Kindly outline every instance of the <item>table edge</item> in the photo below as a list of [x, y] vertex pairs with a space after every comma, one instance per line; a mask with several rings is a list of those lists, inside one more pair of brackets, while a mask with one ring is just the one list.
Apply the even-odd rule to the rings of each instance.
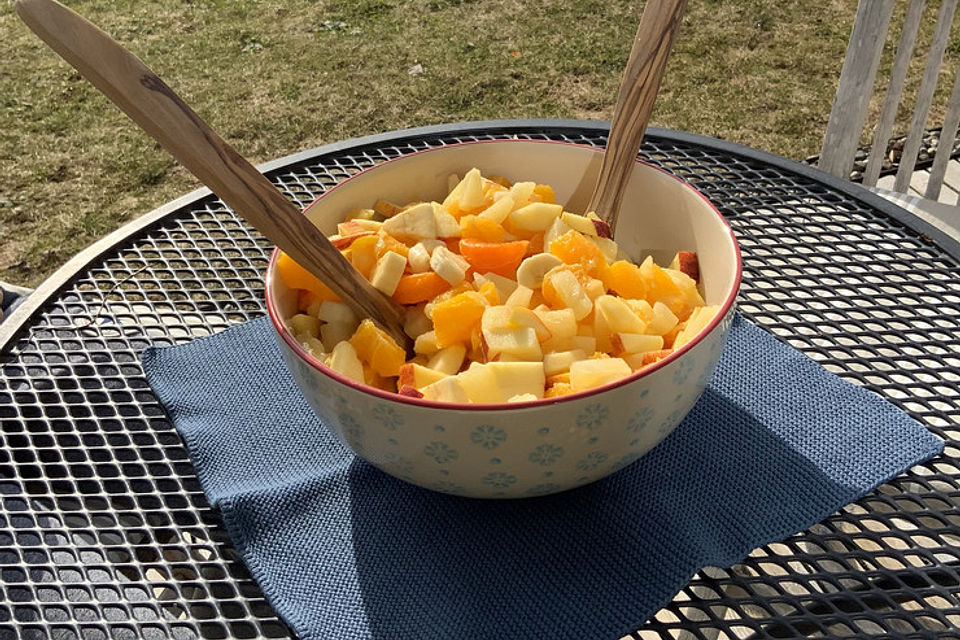
[[[859, 185], [836, 177], [811, 166], [751, 147], [699, 134], [649, 126], [646, 136], [708, 148], [760, 162], [797, 174], [850, 196], [894, 219], [927, 238], [955, 260], [960, 261], [960, 241], [917, 216]], [[472, 121], [410, 128], [347, 139], [294, 153], [257, 165], [259, 172], [268, 174], [322, 155], [389, 142], [401, 142], [413, 138], [459, 133], [508, 133], [513, 130], [525, 132], [531, 129], [573, 129], [592, 131], [604, 136], [609, 130], [609, 122], [597, 120], [551, 119], [502, 119], [498, 120]], [[201, 187], [163, 205], [127, 223], [79, 252], [41, 283], [0, 325], [0, 352], [4, 351], [23, 327], [38, 309], [90, 263], [134, 234], [156, 223], [174, 211], [211, 195], [209, 188]]]

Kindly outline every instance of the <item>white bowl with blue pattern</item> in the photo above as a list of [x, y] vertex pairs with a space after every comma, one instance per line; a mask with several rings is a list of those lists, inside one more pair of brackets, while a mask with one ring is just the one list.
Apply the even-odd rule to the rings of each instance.
[[[630, 179], [614, 236], [622, 249], [637, 261], [650, 253], [662, 265], [679, 250], [697, 251], [706, 303], [721, 306], [717, 317], [692, 341], [644, 371], [604, 387], [562, 397], [505, 405], [456, 405], [406, 397], [361, 385], [335, 373], [307, 353], [286, 329], [283, 320], [296, 312], [296, 295], [277, 277], [275, 251], [266, 275], [268, 309], [284, 359], [306, 399], [326, 426], [360, 457], [393, 476], [436, 491], [480, 498], [519, 498], [555, 493], [596, 481], [632, 463], [670, 434], [697, 401], [718, 361], [732, 318], [741, 275], [740, 253], [730, 227], [713, 205], [690, 185], [657, 168], [638, 162]], [[305, 211], [323, 232], [331, 234], [347, 210], [371, 207], [378, 198], [396, 202], [444, 198], [448, 175], [478, 167], [484, 175], [502, 175], [514, 181], [528, 180], [551, 185], [566, 209], [582, 213], [598, 172], [602, 153], [593, 147], [546, 141], [496, 140], [439, 147], [394, 159], [360, 172], [326, 192]]]

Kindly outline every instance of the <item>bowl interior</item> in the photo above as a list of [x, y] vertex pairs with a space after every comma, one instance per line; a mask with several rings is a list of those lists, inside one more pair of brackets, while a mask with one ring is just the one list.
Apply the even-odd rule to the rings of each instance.
[[[461, 175], [475, 166], [485, 175], [502, 175], [513, 181], [534, 181], [552, 186], [558, 202], [571, 212], [583, 214], [600, 168], [603, 152], [592, 147], [544, 141], [498, 140], [454, 145], [427, 150], [383, 163], [358, 174], [339, 184], [306, 208], [305, 215], [326, 234], [333, 234], [347, 211], [356, 208], [370, 208], [380, 198], [400, 204], [418, 200], [442, 200], [447, 192], [449, 174]], [[737, 286], [739, 255], [730, 228], [709, 201], [689, 185], [649, 164], [637, 163], [627, 187], [614, 236], [622, 250], [636, 261], [650, 254], [664, 267], [678, 250], [697, 251], [705, 300], [709, 304], [722, 305], [731, 300]], [[276, 307], [281, 315], [288, 316], [295, 311], [295, 298], [271, 269], [268, 275]]]

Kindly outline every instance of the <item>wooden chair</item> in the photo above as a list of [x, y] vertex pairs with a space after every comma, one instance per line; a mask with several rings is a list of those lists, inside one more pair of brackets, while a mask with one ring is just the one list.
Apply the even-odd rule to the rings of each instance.
[[[909, 0], [879, 119], [874, 130], [872, 143], [862, 181], [863, 185], [910, 208], [925, 208], [954, 226], [960, 224], [960, 209], [957, 205], [957, 189], [943, 186], [954, 141], [960, 121], [960, 69], [949, 100], [938, 147], [928, 174], [914, 171], [923, 140], [924, 131], [950, 37], [950, 31], [958, 0], [943, 0], [939, 7], [933, 36], [895, 179], [878, 180], [900, 102], [927, 0]], [[865, 122], [896, 0], [860, 0], [827, 128], [819, 161], [820, 169], [849, 180]], [[956, 163], [950, 169], [954, 185], [960, 185], [960, 177], [953, 178]]]

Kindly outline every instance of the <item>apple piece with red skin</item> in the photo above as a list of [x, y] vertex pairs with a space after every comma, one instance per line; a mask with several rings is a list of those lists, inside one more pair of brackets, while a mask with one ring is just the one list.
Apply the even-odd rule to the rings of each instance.
[[416, 389], [420, 389], [451, 374], [432, 369], [416, 363], [406, 363], [399, 369], [398, 386], [402, 387], [407, 386]]
[[601, 238], [613, 239], [612, 231], [608, 223], [604, 220], [592, 219], [592, 221], [596, 231], [596, 235]]
[[402, 396], [410, 397], [415, 398], [424, 398], [423, 394], [418, 390], [412, 387], [408, 386], [404, 386], [399, 389], [398, 394]]
[[367, 236], [376, 235], [376, 232], [372, 231], [362, 231], [362, 232], [347, 236], [335, 237], [330, 239], [331, 243], [337, 249], [342, 251], [346, 249], [358, 239]]
[[694, 282], [699, 284], [700, 280], [700, 272], [698, 258], [696, 252], [686, 251], [679, 251], [675, 256], [669, 267], [682, 272], [691, 278]]

